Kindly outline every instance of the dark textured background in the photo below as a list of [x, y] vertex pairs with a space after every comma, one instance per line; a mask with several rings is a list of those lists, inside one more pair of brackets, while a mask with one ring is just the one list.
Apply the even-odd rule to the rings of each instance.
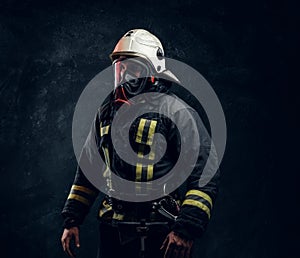
[[[76, 163], [72, 148], [71, 131], [72, 116], [76, 102], [85, 85], [99, 72], [110, 64], [108, 57], [118, 39], [128, 30], [134, 28], [147, 28], [161, 39], [168, 57], [183, 61], [201, 72], [214, 88], [224, 108], [228, 129], [228, 140], [226, 153], [221, 167], [223, 176], [219, 195], [208, 231], [196, 245], [195, 256], [203, 258], [212, 257], [297, 257], [298, 245], [294, 234], [298, 219], [296, 211], [297, 203], [293, 199], [296, 195], [296, 182], [293, 178], [289, 143], [293, 142], [292, 131], [283, 131], [290, 126], [288, 111], [287, 49], [296, 44], [288, 42], [289, 20], [295, 18], [290, 16], [288, 8], [282, 3], [277, 5], [269, 1], [225, 1], [221, 2], [180, 0], [167, 2], [155, 1], [64, 1], [12, 1], [0, 1], [0, 102], [1, 125], [0, 137], [1, 147], [1, 208], [0, 257], [60, 258], [65, 256], [60, 247], [61, 223], [60, 212], [73, 179]], [[97, 230], [95, 220], [96, 204], [81, 230], [81, 248], [78, 257], [94, 257], [96, 252]]]

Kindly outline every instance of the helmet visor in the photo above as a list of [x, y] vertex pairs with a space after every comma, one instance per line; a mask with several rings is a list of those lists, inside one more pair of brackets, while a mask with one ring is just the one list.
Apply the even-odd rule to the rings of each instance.
[[115, 83], [115, 88], [125, 83], [129, 83], [133, 88], [136, 87], [138, 88], [140, 83], [140, 78], [144, 78], [149, 77], [149, 69], [145, 62], [145, 61], [142, 60], [138, 58], [119, 58], [113, 62], [114, 79]]

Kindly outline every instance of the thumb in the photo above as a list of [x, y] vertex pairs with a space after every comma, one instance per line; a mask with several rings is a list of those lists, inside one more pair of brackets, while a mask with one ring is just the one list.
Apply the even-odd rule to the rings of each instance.
[[162, 245], [160, 248], [161, 251], [165, 246], [167, 242], [169, 237], [167, 236]]

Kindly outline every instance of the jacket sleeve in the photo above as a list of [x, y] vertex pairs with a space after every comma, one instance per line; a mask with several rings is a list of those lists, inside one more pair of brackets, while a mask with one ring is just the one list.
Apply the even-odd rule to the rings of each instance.
[[[75, 178], [72, 185], [68, 196], [62, 211], [62, 215], [64, 219], [63, 228], [70, 228], [74, 226], [78, 226], [82, 224], [85, 217], [89, 211], [96, 198], [100, 191], [92, 185], [86, 177], [82, 171], [79, 165], [77, 167]], [[97, 145], [99, 142], [99, 119], [97, 114], [95, 119], [90, 132], [95, 138]], [[86, 146], [82, 147], [86, 149]]]
[[[187, 179], [184, 185], [184, 196], [181, 205], [179, 215], [173, 227], [174, 232], [188, 239], [192, 239], [200, 237], [205, 231], [210, 218], [218, 190], [218, 184], [220, 173], [218, 167], [218, 161], [214, 146], [206, 129], [198, 114], [194, 109], [189, 110], [189, 115], [183, 115], [179, 112], [176, 116], [176, 120], [183, 124], [185, 128], [180, 141], [187, 141], [186, 137], [191, 137], [191, 134], [198, 133], [199, 135], [200, 144], [199, 153], [196, 164], [190, 168], [192, 172]], [[200, 178], [209, 181], [203, 185], [201, 183]], [[191, 147], [184, 155], [188, 155], [193, 149], [192, 145]], [[193, 131], [194, 127], [198, 132]]]

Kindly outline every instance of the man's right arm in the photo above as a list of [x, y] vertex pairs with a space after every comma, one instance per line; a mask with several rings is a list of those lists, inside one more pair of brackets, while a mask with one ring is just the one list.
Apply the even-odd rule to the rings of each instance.
[[[64, 250], [69, 256], [74, 257], [74, 254], [71, 250], [70, 243], [73, 238], [77, 247], [79, 247], [79, 228], [90, 209], [96, 198], [99, 192], [99, 190], [93, 186], [83, 173], [79, 165], [78, 165], [74, 181], [72, 185], [68, 196], [61, 214], [63, 215], [64, 221], [63, 225], [64, 231], [61, 238], [62, 245]], [[91, 132], [95, 138], [94, 138], [99, 144], [99, 120], [97, 115], [91, 128]]]

